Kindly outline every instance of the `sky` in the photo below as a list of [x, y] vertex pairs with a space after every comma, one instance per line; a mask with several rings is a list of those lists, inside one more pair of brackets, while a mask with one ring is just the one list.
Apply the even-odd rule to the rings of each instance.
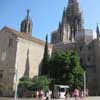
[[[33, 22], [33, 31], [32, 35], [37, 38], [44, 40], [47, 33], [49, 37], [49, 40], [52, 32], [52, 31], [56, 30], [58, 26], [59, 22], [60, 21], [61, 21], [63, 10], [65, 6], [66, 8], [68, 1], [69, 0], [0, 0], [0, 29], [4, 27], [5, 26], [7, 26], [14, 29], [18, 31], [20, 31], [20, 25], [21, 21], [25, 18], [27, 9], [30, 9], [30, 15]], [[80, 7], [83, 13], [84, 23], [84, 27], [87, 29], [91, 29], [95, 30], [96, 28], [96, 23], [100, 24], [100, 0], [79, 0], [80, 4]]]

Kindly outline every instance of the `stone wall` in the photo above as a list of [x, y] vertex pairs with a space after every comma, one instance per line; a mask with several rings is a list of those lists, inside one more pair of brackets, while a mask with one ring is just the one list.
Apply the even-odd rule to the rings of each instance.
[[[16, 74], [14, 73], [17, 73], [17, 82], [19, 82], [19, 79], [26, 75], [29, 75], [30, 78], [33, 78], [34, 76], [38, 75], [39, 71], [39, 67], [41, 63], [43, 57], [44, 51], [45, 42], [41, 40], [35, 38], [24, 36], [25, 35], [19, 32], [15, 32], [17, 31], [7, 28], [3, 28], [0, 33], [0, 95], [5, 96], [12, 96], [14, 93], [16, 81]], [[52, 46], [49, 46], [48, 45], [50, 54], [51, 54], [52, 50]], [[20, 36], [23, 35], [22, 37]]]
[[[44, 45], [41, 45], [37, 43], [27, 40], [20, 38], [16, 39], [18, 40], [17, 45], [17, 46], [16, 61], [15, 66], [18, 72], [18, 80], [24, 76], [27, 75], [29, 75], [30, 78], [32, 78], [37, 75], [39, 74], [39, 68], [43, 57], [44, 51]], [[51, 46], [49, 49], [50, 55], [52, 51], [52, 50]], [[16, 81], [14, 77], [14, 85]]]
[[0, 93], [4, 96], [8, 96], [12, 94], [13, 84], [13, 80], [15, 72], [15, 66], [14, 68], [15, 64], [15, 59], [16, 53], [15, 55], [16, 51], [16, 43], [15, 39], [16, 41], [16, 36], [11, 33], [9, 33], [9, 31], [5, 29], [6, 30], [1, 30], [0, 35]]
[[96, 67], [96, 80], [97, 80], [96, 84], [97, 88], [96, 87], [97, 95], [100, 95], [100, 39], [95, 39], [93, 43], [94, 43], [94, 49], [95, 55], [94, 55]]

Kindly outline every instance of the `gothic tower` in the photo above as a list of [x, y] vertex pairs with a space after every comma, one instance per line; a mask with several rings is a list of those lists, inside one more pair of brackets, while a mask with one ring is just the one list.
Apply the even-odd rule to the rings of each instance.
[[96, 31], [97, 35], [97, 39], [99, 39], [100, 37], [99, 27], [97, 23]]
[[29, 15], [29, 10], [27, 10], [27, 14], [25, 18], [21, 23], [21, 26], [20, 31], [29, 35], [32, 36], [32, 21]]
[[70, 38], [68, 39], [72, 40], [70, 41], [75, 40], [75, 35], [78, 33], [76, 32], [81, 32], [81, 31], [83, 27], [82, 13], [81, 12], [79, 6], [79, 2], [76, 0], [69, 0], [68, 3], [68, 5], [66, 11], [67, 24], [70, 26]]
[[75, 34], [76, 36], [77, 32], [81, 32], [83, 28], [83, 23], [82, 14], [80, 10], [79, 3], [77, 0], [69, 0], [68, 2], [68, 6], [65, 8], [64, 9], [63, 13], [62, 20], [57, 31], [53, 33], [52, 34], [51, 41], [52, 43], [65, 42], [74, 42], [75, 40]]

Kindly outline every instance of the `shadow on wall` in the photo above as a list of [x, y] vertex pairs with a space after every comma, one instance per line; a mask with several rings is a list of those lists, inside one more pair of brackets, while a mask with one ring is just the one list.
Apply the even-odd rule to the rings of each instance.
[[24, 76], [30, 77], [29, 76], [30, 65], [29, 62], [29, 48], [27, 51], [27, 56], [25, 68]]
[[3, 85], [1, 83], [0, 86], [0, 97], [3, 96], [3, 92], [5, 89]]
[[41, 75], [42, 71], [42, 59], [39, 65], [39, 68], [38, 75]]

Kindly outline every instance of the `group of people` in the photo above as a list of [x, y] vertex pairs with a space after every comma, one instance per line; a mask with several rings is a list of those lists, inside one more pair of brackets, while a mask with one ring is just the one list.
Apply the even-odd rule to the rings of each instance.
[[51, 94], [51, 91], [49, 91], [43, 92], [41, 89], [40, 91], [36, 91], [36, 98], [39, 100], [50, 100], [51, 96], [52, 92]]
[[[75, 100], [86, 100], [86, 99], [87, 94], [88, 96], [87, 91], [80, 90], [80, 91], [77, 89], [76, 89], [72, 92], [71, 96], [75, 97]], [[36, 96], [37, 100], [50, 100], [51, 98], [52, 92], [51, 91], [43, 92], [41, 89], [40, 91], [36, 91]], [[67, 90], [65, 93], [65, 100], [70, 100], [70, 94]]]
[[[80, 90], [80, 91], [77, 89], [75, 89], [72, 93], [71, 95], [76, 98], [74, 99], [77, 100], [86, 100], [86, 96], [88, 96], [87, 91]], [[66, 91], [65, 96], [66, 99], [69, 100], [70, 94], [69, 96], [69, 92]]]

